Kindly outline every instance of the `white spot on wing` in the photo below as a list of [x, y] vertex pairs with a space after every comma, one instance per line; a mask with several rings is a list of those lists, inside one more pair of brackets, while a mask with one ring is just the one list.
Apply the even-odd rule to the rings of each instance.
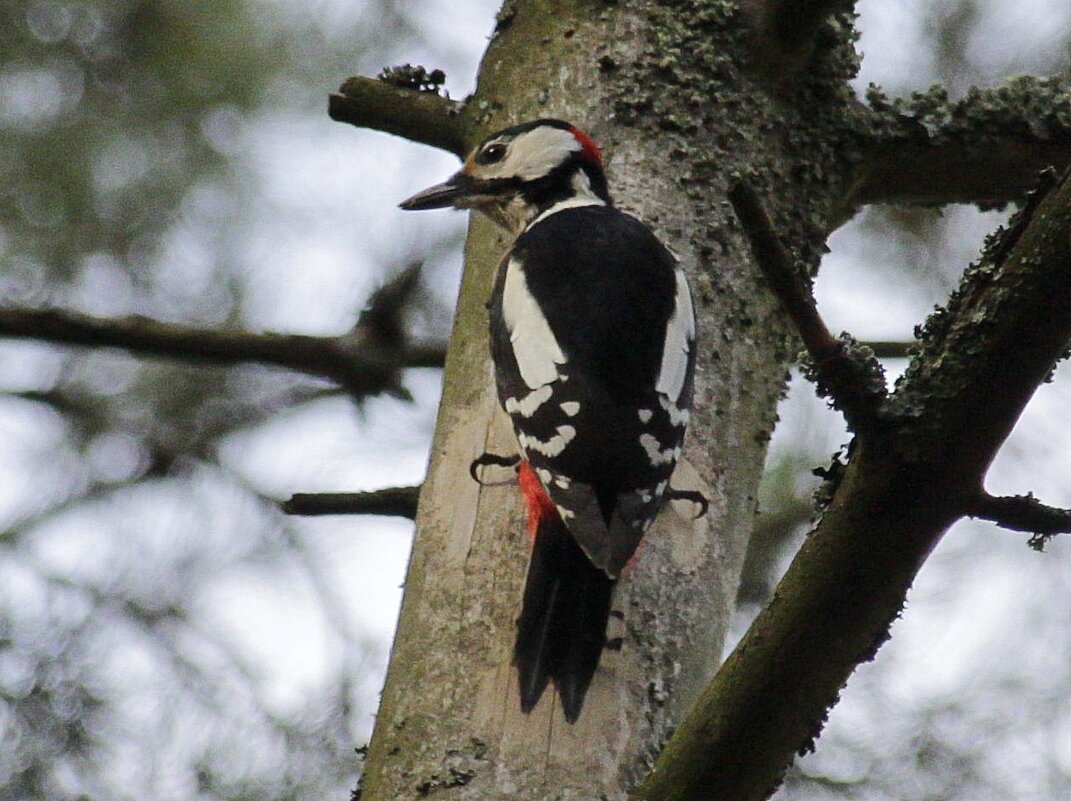
[[545, 485], [549, 484], [552, 478], [552, 475], [550, 471], [544, 468], [538, 468], [536, 471], [539, 478], [541, 482]]
[[658, 466], [664, 464], [674, 464], [678, 455], [677, 450], [673, 448], [663, 450], [659, 441], [652, 434], [644, 433], [639, 437], [639, 443], [647, 455], [652, 466]]
[[686, 409], [682, 410], [670, 399], [664, 396], [659, 396], [659, 404], [667, 413], [671, 424], [675, 427], [687, 425], [690, 419], [690, 412]]
[[569, 477], [562, 475], [556, 475], [554, 479], [554, 483], [561, 489], [568, 489], [570, 486], [572, 481]]
[[549, 383], [544, 385], [532, 391], [519, 401], [515, 398], [508, 398], [505, 403], [505, 410], [511, 414], [517, 413], [526, 418], [531, 417], [539, 407], [549, 399], [552, 393], [552, 388]]
[[653, 410], [649, 409], [638, 409], [638, 416], [642, 424], [646, 424], [652, 419], [653, 415]]
[[567, 416], [572, 417], [579, 413], [580, 407], [580, 403], [573, 401], [560, 403], [560, 408]]
[[573, 426], [563, 425], [557, 427], [555, 435], [545, 442], [535, 437], [522, 435], [520, 437], [522, 444], [529, 451], [533, 450], [548, 457], [554, 457], [560, 454], [564, 449], [576, 436], [576, 430]]
[[571, 519], [575, 517], [574, 513], [570, 510], [560, 505], [555, 505], [563, 521]]
[[558, 379], [557, 365], [563, 364], [566, 360], [557, 341], [536, 301], [529, 291], [522, 267], [516, 260], [510, 259], [504, 283], [502, 304], [503, 316], [521, 376], [527, 386], [532, 389], [537, 389]]
[[676, 285], [674, 310], [667, 324], [661, 367], [656, 386], [658, 392], [666, 395], [675, 402], [679, 400], [685, 381], [688, 362], [688, 356], [695, 338], [695, 320], [690, 291], [683, 270], [678, 267], [675, 271], [675, 279]]

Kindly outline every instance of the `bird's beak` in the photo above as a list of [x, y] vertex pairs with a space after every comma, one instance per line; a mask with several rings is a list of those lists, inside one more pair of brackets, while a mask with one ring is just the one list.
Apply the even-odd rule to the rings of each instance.
[[445, 182], [435, 185], [417, 193], [399, 204], [400, 208], [404, 210], [422, 210], [442, 208], [451, 206], [462, 207], [462, 203], [475, 189], [471, 178], [463, 172], [458, 172]]

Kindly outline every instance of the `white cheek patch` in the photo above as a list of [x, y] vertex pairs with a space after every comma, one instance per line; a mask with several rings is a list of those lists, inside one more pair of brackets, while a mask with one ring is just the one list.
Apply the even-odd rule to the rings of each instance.
[[676, 287], [674, 311], [667, 324], [661, 367], [655, 389], [675, 402], [679, 400], [686, 378], [689, 355], [696, 333], [694, 312], [690, 291], [683, 271], [678, 267], [675, 271]]
[[529, 388], [536, 390], [559, 379], [557, 367], [567, 361], [545, 317], [528, 289], [522, 266], [513, 258], [508, 263], [503, 292], [502, 309], [505, 324], [522, 379]]
[[529, 393], [521, 399], [513, 398], [507, 398], [505, 405], [506, 412], [510, 414], [519, 414], [523, 417], [530, 418], [552, 395], [552, 387], [548, 383]]
[[490, 165], [480, 165], [475, 168], [473, 174], [482, 179], [508, 178], [515, 177], [525, 180], [532, 180], [543, 176], [568, 159], [571, 154], [582, 150], [582, 145], [570, 131], [550, 126], [540, 126], [516, 136], [509, 145], [506, 157], [500, 162]]

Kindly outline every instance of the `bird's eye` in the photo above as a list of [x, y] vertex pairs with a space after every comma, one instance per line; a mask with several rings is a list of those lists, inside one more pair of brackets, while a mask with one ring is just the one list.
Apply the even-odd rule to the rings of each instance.
[[501, 143], [492, 143], [481, 150], [477, 156], [476, 161], [481, 164], [491, 164], [499, 162], [505, 157], [507, 150], [506, 144]]

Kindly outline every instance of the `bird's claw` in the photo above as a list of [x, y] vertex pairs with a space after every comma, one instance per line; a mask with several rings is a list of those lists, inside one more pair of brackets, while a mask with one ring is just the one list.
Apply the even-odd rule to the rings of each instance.
[[706, 515], [709, 510], [709, 501], [704, 494], [696, 490], [682, 490], [671, 487], [668, 487], [664, 496], [667, 501], [678, 500], [684, 500], [696, 504], [699, 508], [699, 510], [693, 519], [698, 519]]
[[491, 465], [505, 467], [516, 467], [521, 460], [519, 455], [512, 455], [506, 456], [485, 452], [471, 462], [469, 469], [470, 475], [475, 482], [482, 486], [493, 486], [508, 483], [504, 481], [494, 482], [486, 482], [482, 480], [479, 475], [479, 468]]

